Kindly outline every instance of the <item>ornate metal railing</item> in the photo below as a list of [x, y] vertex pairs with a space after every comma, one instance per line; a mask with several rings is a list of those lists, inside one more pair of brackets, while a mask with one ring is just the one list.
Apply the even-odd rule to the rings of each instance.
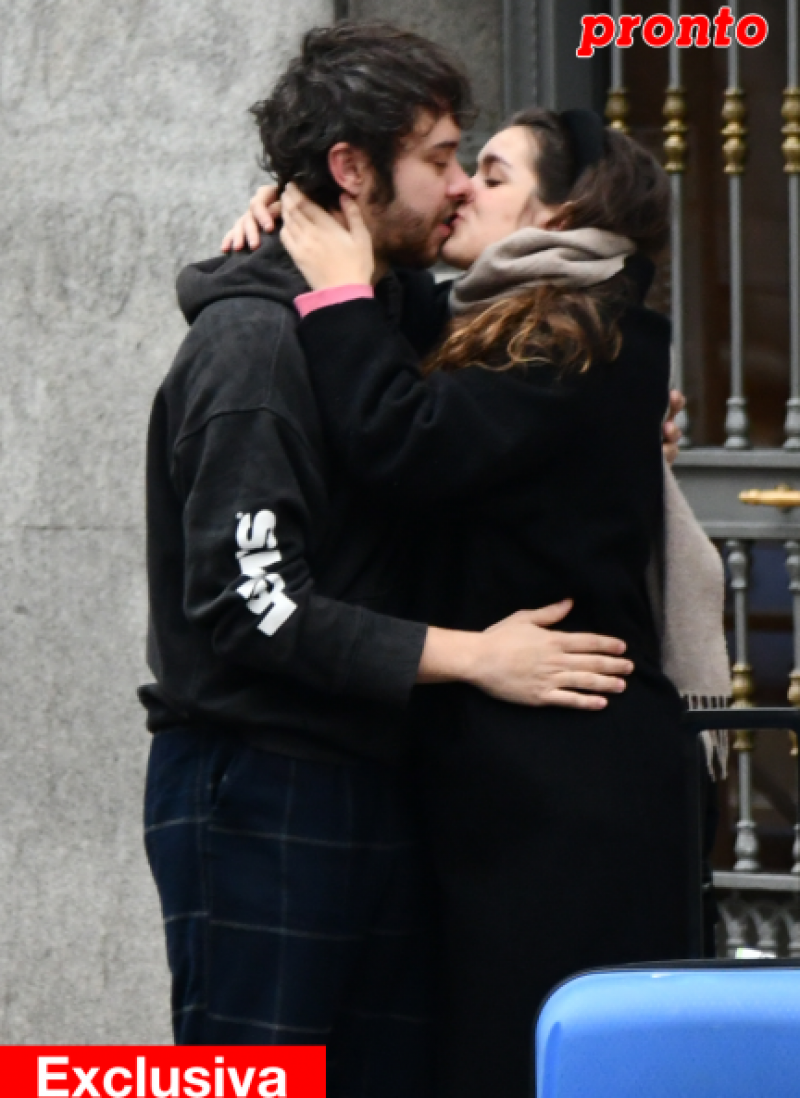
[[[787, 694], [790, 704], [800, 707], [800, 509], [800, 449], [800, 56], [798, 0], [787, 0], [787, 82], [781, 106], [784, 166], [788, 185], [790, 332], [789, 371], [790, 395], [786, 406], [785, 441], [782, 449], [752, 449], [745, 372], [743, 199], [748, 157], [747, 95], [742, 84], [739, 47], [735, 44], [727, 51], [727, 81], [721, 112], [721, 157], [728, 190], [728, 251], [730, 322], [730, 359], [724, 447], [693, 449], [689, 417], [683, 416], [684, 440], [676, 471], [708, 534], [719, 541], [728, 568], [731, 608], [734, 704], [744, 709], [755, 705], [756, 686], [751, 657], [751, 582], [753, 554], [763, 542], [780, 542], [784, 548], [791, 607], [793, 663]], [[773, 734], [747, 730], [734, 733], [732, 773], [725, 794], [736, 815], [732, 865], [713, 874], [722, 912], [721, 950], [731, 956], [743, 945], [782, 955], [800, 956], [800, 827], [795, 823], [792, 855], [779, 870], [764, 867], [755, 800], [758, 791], [754, 761], [760, 736]], [[687, 97], [682, 82], [683, 51], [672, 45], [664, 111], [664, 163], [671, 176], [675, 209], [671, 254], [671, 296], [674, 333], [674, 382], [682, 388], [686, 379], [684, 277], [684, 179], [687, 168]], [[607, 112], [610, 125], [626, 127], [627, 101], [620, 60], [613, 63]], [[787, 735], [784, 774], [797, 766], [797, 737]], [[677, 23], [682, 3], [672, 0], [669, 13]], [[738, 19], [739, 4], [732, 2], [733, 14]]]
[[[735, 837], [732, 869], [717, 869], [714, 876], [722, 921], [720, 951], [733, 956], [738, 948], [747, 947], [778, 955], [800, 956], [800, 798], [795, 809], [794, 838], [790, 859], [782, 871], [765, 870], [762, 863], [761, 844], [754, 803], [757, 790], [754, 762], [758, 736], [782, 735], [786, 761], [793, 757], [796, 772], [795, 791], [800, 787], [797, 736], [795, 732], [777, 733], [734, 728], [732, 773], [728, 781], [735, 784], [735, 789], [722, 791], [736, 807]], [[734, 652], [733, 679], [734, 705], [742, 709], [752, 709], [755, 693], [755, 681], [749, 652], [750, 584], [753, 542], [740, 538], [731, 538], [725, 543], [732, 604]], [[800, 698], [800, 544], [790, 539], [785, 543], [787, 572], [792, 601], [794, 667], [789, 676], [788, 700], [796, 707]]]

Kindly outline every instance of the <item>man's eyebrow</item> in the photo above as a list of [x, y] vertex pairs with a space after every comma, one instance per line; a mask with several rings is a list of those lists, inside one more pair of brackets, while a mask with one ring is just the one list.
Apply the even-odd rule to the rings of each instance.
[[431, 147], [431, 151], [454, 150], [458, 149], [460, 144], [459, 140], [450, 140], [446, 141], [442, 141]]

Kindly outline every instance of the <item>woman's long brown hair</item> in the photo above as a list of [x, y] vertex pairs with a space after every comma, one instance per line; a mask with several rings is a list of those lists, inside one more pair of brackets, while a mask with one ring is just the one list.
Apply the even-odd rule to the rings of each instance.
[[[502, 370], [533, 362], [553, 364], [564, 370], [587, 370], [594, 360], [613, 360], [619, 352], [621, 341], [618, 320], [631, 292], [627, 278], [622, 274], [604, 283], [582, 290], [544, 285], [526, 290], [452, 321], [445, 343], [425, 362], [425, 374], [437, 369], [453, 370], [473, 365]], [[669, 233], [671, 198], [669, 178], [653, 156], [627, 136], [611, 129], [605, 130], [605, 156], [583, 172], [573, 186], [575, 166], [569, 139], [555, 112], [531, 108], [514, 115], [507, 125], [529, 127], [536, 145], [534, 168], [538, 176], [538, 198], [546, 205], [566, 205], [558, 223], [558, 229], [601, 228], [630, 238], [642, 253], [653, 257], [665, 246]]]

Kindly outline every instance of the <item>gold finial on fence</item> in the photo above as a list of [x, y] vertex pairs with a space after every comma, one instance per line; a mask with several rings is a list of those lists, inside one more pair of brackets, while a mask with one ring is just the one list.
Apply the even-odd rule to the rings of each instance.
[[628, 134], [630, 130], [628, 119], [630, 108], [627, 88], [617, 87], [609, 90], [606, 103], [605, 115], [609, 127], [623, 133]]
[[748, 664], [742, 663], [735, 663], [732, 669], [732, 695], [734, 708], [752, 708], [755, 690], [752, 667]]
[[722, 130], [725, 163], [724, 172], [731, 175], [738, 175], [744, 173], [747, 156], [747, 111], [744, 89], [734, 87], [726, 89], [722, 114], [725, 124]]
[[[732, 692], [734, 708], [752, 708], [755, 690], [753, 672], [749, 664], [737, 663], [732, 667]], [[733, 745], [734, 750], [741, 752], [752, 752], [755, 747], [755, 733], [751, 730], [737, 730]]]
[[665, 170], [670, 173], [682, 173], [686, 171], [687, 141], [686, 136], [688, 129], [686, 122], [688, 113], [685, 90], [679, 86], [673, 86], [667, 89], [663, 113], [667, 121], [664, 127], [666, 137], [664, 145], [666, 155]]
[[[790, 684], [787, 697], [791, 705], [795, 707], [800, 707], [800, 670], [796, 669], [789, 674]], [[796, 732], [790, 731], [789, 734], [791, 749], [791, 754], [794, 758], [798, 756], [798, 738]]]
[[800, 670], [796, 669], [791, 672], [789, 677], [790, 685], [788, 692], [788, 699], [791, 705], [795, 707], [800, 707]]
[[785, 162], [784, 171], [789, 174], [800, 174], [800, 88], [795, 87], [785, 89], [781, 113], [785, 123], [782, 129], [784, 140], [782, 146]]

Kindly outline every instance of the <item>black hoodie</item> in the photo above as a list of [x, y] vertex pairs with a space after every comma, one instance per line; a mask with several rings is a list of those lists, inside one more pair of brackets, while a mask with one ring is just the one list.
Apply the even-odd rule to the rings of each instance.
[[[157, 681], [139, 690], [152, 732], [180, 724], [236, 730], [268, 748], [301, 757], [360, 756], [393, 763], [402, 756], [404, 739], [400, 719], [414, 682], [425, 637], [426, 625], [398, 619], [408, 607], [407, 547], [382, 499], [356, 491], [331, 463], [296, 330], [295, 296], [308, 288], [275, 237], [268, 239], [256, 253], [216, 258], [183, 270], [178, 281], [179, 302], [191, 329], [155, 399], [149, 428], [147, 462], [147, 553], [150, 594], [149, 663]], [[441, 322], [440, 302], [429, 275], [402, 274], [388, 278], [380, 288], [389, 316], [399, 321], [403, 296], [408, 307], [408, 336], [420, 352], [434, 339]]]

